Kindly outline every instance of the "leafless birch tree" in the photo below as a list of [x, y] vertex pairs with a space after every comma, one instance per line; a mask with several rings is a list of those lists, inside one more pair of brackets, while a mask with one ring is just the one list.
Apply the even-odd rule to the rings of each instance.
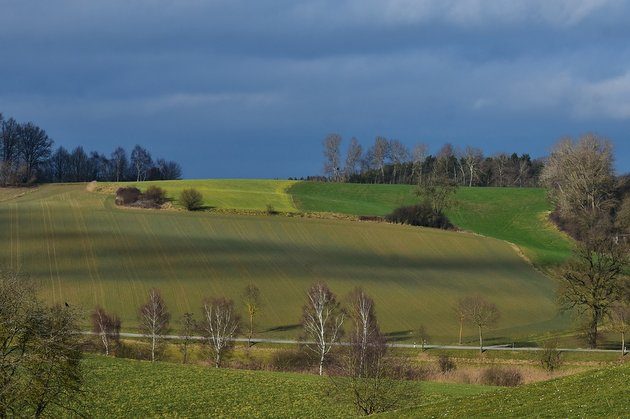
[[107, 313], [102, 307], [97, 306], [91, 314], [92, 326], [92, 330], [100, 339], [104, 349], [106, 357], [108, 356], [113, 345], [119, 341], [121, 322], [117, 315]]
[[336, 342], [338, 342], [343, 332], [342, 327], [344, 319], [344, 313], [331, 290], [323, 283], [320, 282], [313, 285], [309, 290], [307, 294], [307, 302], [303, 308], [302, 325], [307, 339], [315, 343], [306, 346], [317, 355], [319, 359], [319, 374], [323, 376], [323, 369], [326, 357]]
[[340, 149], [342, 138], [337, 134], [329, 134], [324, 140], [323, 144], [324, 146], [324, 155], [325, 159], [324, 168], [324, 172], [331, 180], [336, 182], [340, 181], [341, 175], [341, 153]]
[[352, 333], [350, 337], [352, 347], [356, 346], [356, 351], [352, 351], [357, 358], [355, 364], [358, 369], [357, 373], [359, 377], [364, 375], [368, 357], [372, 355], [370, 351], [376, 348], [375, 344], [382, 338], [377, 322], [374, 306], [374, 302], [360, 287], [352, 291], [348, 297], [348, 314], [352, 321], [353, 325]]
[[149, 299], [144, 305], [140, 307], [139, 312], [140, 331], [149, 338], [151, 345], [151, 362], [155, 361], [157, 346], [163, 335], [168, 332], [170, 318], [170, 314], [159, 290], [154, 288], [149, 291]]
[[371, 164], [378, 170], [380, 171], [382, 181], [384, 178], [384, 169], [386, 160], [389, 156], [389, 143], [386, 138], [382, 137], [377, 137], [374, 144], [371, 148], [369, 154], [372, 160]]
[[344, 172], [345, 180], [347, 180], [356, 173], [357, 167], [361, 161], [363, 152], [362, 146], [359, 143], [357, 139], [353, 137], [351, 140], [347, 153], [345, 164]]
[[462, 307], [466, 318], [469, 322], [478, 328], [479, 336], [480, 353], [483, 353], [483, 329], [496, 324], [499, 318], [499, 311], [496, 305], [489, 302], [480, 296], [470, 296], [461, 300]]
[[403, 143], [398, 140], [391, 140], [389, 143], [389, 156], [392, 162], [393, 166], [392, 183], [397, 183], [397, 176], [399, 173], [400, 168], [403, 163], [409, 159], [409, 151]]
[[481, 150], [477, 148], [469, 147], [465, 150], [463, 158], [464, 163], [467, 169], [469, 180], [469, 187], [472, 187], [474, 180], [478, 178], [478, 171], [481, 164], [483, 158], [483, 154]]
[[231, 350], [234, 344], [234, 339], [239, 330], [240, 324], [239, 316], [235, 313], [233, 301], [225, 298], [205, 299], [202, 306], [203, 318], [201, 326], [208, 343], [213, 356], [213, 361], [216, 368], [220, 367], [224, 356]]
[[412, 181], [416, 181], [418, 184], [421, 180], [422, 174], [423, 164], [427, 156], [428, 146], [423, 143], [419, 143], [414, 146], [412, 153], [412, 171], [411, 175]]
[[400, 399], [401, 395], [406, 393], [403, 387], [407, 385], [402, 375], [405, 368], [401, 365], [396, 364], [397, 360], [393, 357], [387, 357], [387, 349], [386, 340], [379, 328], [375, 312], [373, 300], [361, 289], [357, 288], [348, 295], [348, 312], [352, 322], [349, 345], [345, 346], [340, 364], [340, 374], [331, 377], [337, 393], [348, 394], [360, 414], [368, 415], [388, 411], [396, 406]]

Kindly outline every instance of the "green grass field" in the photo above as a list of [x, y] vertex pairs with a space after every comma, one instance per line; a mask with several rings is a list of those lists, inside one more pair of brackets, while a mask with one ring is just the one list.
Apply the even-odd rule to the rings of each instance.
[[[0, 203], [0, 238], [6, 245], [0, 248], [0, 266], [27, 272], [42, 284], [42, 294], [51, 302], [68, 302], [90, 311], [97, 303], [120, 315], [126, 330], [135, 329], [137, 309], [144, 300], [150, 287], [161, 289], [175, 318], [187, 311], [198, 311], [203, 297], [224, 295], [237, 300], [244, 286], [253, 281], [260, 287], [264, 303], [257, 326], [262, 337], [295, 337], [300, 332], [298, 326], [306, 289], [315, 281], [325, 280], [337, 294], [344, 295], [356, 286], [362, 286], [375, 298], [380, 324], [392, 337], [411, 341], [418, 327], [423, 323], [436, 343], [451, 343], [457, 338], [457, 323], [451, 311], [454, 301], [463, 295], [480, 292], [497, 304], [502, 312], [500, 324], [488, 335], [502, 341], [523, 339], [552, 330], [566, 330], [569, 321], [558, 316], [554, 299], [554, 283], [527, 264], [506, 242], [469, 234], [378, 223], [367, 223], [327, 219], [305, 219], [297, 217], [225, 215], [215, 213], [126, 209], [115, 207], [112, 195], [87, 192], [84, 185], [46, 185], [23, 196]], [[469, 329], [470, 340], [474, 342], [474, 330]], [[251, 202], [245, 197], [240, 202]]]
[[[349, 417], [356, 413], [346, 394], [332, 388], [329, 378], [306, 374], [218, 369], [199, 366], [109, 358], [98, 356], [90, 356], [84, 360], [85, 382], [79, 410], [89, 417], [200, 417]], [[404, 385], [391, 383], [399, 388], [402, 395], [396, 411], [378, 415], [388, 417], [629, 417], [630, 411], [627, 396], [627, 384], [630, 377], [630, 364], [607, 367], [549, 381], [512, 388], [502, 388], [434, 382], [410, 382]]]
[[403, 417], [571, 417], [630, 417], [630, 404], [628, 394], [628, 383], [630, 379], [630, 364], [627, 363], [621, 366], [610, 367], [553, 380], [510, 389], [502, 389], [495, 392], [433, 403], [424, 404], [420, 407], [408, 408], [386, 416]]
[[[547, 267], [564, 261], [569, 255], [572, 242], [547, 222], [546, 216], [551, 209], [545, 190], [533, 188], [463, 188], [458, 189], [455, 199], [455, 204], [447, 213], [452, 222], [461, 229], [508, 241], [519, 246], [525, 255], [538, 266]], [[397, 207], [418, 202], [414, 186], [405, 185], [351, 184], [300, 182], [291, 186], [288, 191], [292, 196], [297, 207], [303, 211], [325, 211], [359, 215], [386, 215]]]
[[[256, 417], [316, 417], [323, 418], [352, 416], [355, 412], [351, 402], [338, 394], [334, 395], [328, 378], [304, 374], [218, 369], [206, 367], [158, 362], [154, 364], [144, 361], [139, 361], [91, 356], [84, 361], [86, 381], [81, 409], [87, 417]], [[399, 407], [412, 406], [421, 403], [445, 401], [456, 397], [469, 396], [493, 390], [489, 387], [470, 385], [415, 382], [399, 386], [402, 394]]]
[[167, 192], [167, 196], [172, 199], [175, 205], [179, 205], [178, 198], [182, 190], [188, 188], [195, 188], [202, 193], [206, 207], [211, 208], [264, 211], [269, 204], [278, 212], [296, 212], [298, 208], [294, 206], [291, 196], [286, 191], [296, 182], [292, 181], [253, 179], [209, 179], [204, 180], [157, 181], [134, 183], [104, 183], [105, 187], [110, 186], [114, 188], [118, 186], [136, 186], [143, 190], [152, 185], [164, 188]]

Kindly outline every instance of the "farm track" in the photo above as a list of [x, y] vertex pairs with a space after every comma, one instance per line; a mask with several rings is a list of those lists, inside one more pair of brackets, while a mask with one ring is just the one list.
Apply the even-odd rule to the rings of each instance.
[[[430, 349], [453, 350], [469, 350], [478, 351], [480, 346], [462, 345], [441, 345], [425, 344], [423, 347], [417, 344], [399, 343], [386, 343], [387, 346], [393, 348], [417, 349], [432, 350]], [[281, 339], [253, 338], [250, 340], [246, 338], [234, 338], [230, 341], [241, 343], [245, 343], [250, 342], [254, 344], [259, 343], [289, 345], [312, 345], [316, 343], [312, 341]], [[536, 352], [543, 351], [545, 348], [535, 347], [515, 347], [508, 345], [489, 345], [483, 347], [484, 351], [506, 351], [529, 352]], [[560, 352], [597, 353], [619, 353], [621, 349], [600, 349], [578, 348], [556, 348]], [[148, 335], [136, 333], [121, 332], [119, 336], [123, 337], [140, 339], [151, 337]], [[169, 340], [183, 340], [184, 336], [174, 335], [164, 335], [160, 337]], [[189, 340], [203, 341], [207, 339], [202, 336], [188, 336]], [[332, 345], [337, 346], [347, 346], [351, 343], [345, 342], [339, 342]], [[98, 333], [86, 331], [81, 334], [90, 335], [98, 335]]]

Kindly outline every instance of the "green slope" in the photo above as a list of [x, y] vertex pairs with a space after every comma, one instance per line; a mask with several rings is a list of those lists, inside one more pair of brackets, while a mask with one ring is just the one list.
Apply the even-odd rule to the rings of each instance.
[[[345, 399], [332, 396], [329, 378], [303, 374], [217, 369], [197, 366], [127, 360], [92, 356], [84, 361], [86, 380], [81, 410], [89, 417], [246, 417], [316, 417], [323, 418], [352, 416], [354, 412], [352, 405]], [[421, 401], [444, 401], [455, 397], [478, 394], [491, 388], [481, 386], [434, 383], [411, 383], [400, 388], [404, 393], [400, 403], [401, 407], [417, 404]]]
[[[452, 222], [462, 229], [512, 242], [520, 247], [526, 256], [536, 264], [543, 267], [560, 263], [568, 257], [571, 245], [570, 240], [548, 223], [546, 216], [551, 208], [543, 189], [531, 188], [469, 188], [465, 187], [458, 190], [455, 205], [447, 213]], [[331, 183], [299, 182], [290, 187], [289, 191], [297, 207], [303, 211], [324, 211], [361, 215], [385, 215], [398, 206], [413, 204], [418, 201], [413, 186], [405, 185], [341, 184]]]
[[178, 205], [177, 199], [184, 188], [195, 188], [203, 194], [206, 207], [212, 208], [265, 211], [269, 204], [277, 211], [284, 212], [297, 212], [291, 198], [285, 191], [296, 182], [283, 180], [247, 179], [207, 179], [202, 180], [157, 181], [143, 182], [107, 183], [101, 184], [106, 187], [110, 186], [112, 190], [119, 186], [136, 186], [143, 190], [152, 185], [159, 186], [165, 189], [169, 198], [173, 199], [174, 203]]
[[630, 401], [628, 384], [630, 379], [630, 363], [622, 366], [611, 367], [554, 380], [529, 385], [511, 389], [505, 389], [491, 393], [428, 404], [420, 407], [406, 409], [386, 416], [404, 417], [556, 417], [630, 417]]
[[306, 289], [315, 281], [324, 280], [341, 296], [360, 284], [373, 295], [382, 327], [399, 338], [413, 340], [411, 334], [423, 323], [436, 342], [453, 342], [457, 334], [457, 323], [450, 312], [454, 301], [463, 295], [479, 292], [496, 302], [502, 312], [502, 320], [490, 336], [509, 340], [567, 327], [567, 322], [557, 316], [553, 284], [518, 256], [508, 244], [494, 239], [467, 234], [378, 223], [364, 223], [340, 220], [271, 216], [244, 216], [117, 208], [112, 196], [86, 192], [84, 185], [48, 185], [26, 195], [0, 203], [0, 240], [7, 245], [0, 247], [0, 265], [28, 272], [43, 285], [42, 293], [50, 301], [77, 304], [88, 310], [99, 304], [119, 314], [126, 329], [135, 328], [137, 308], [144, 300], [150, 287], [160, 287], [175, 318], [187, 311], [198, 311], [203, 297], [223, 295], [237, 299], [246, 285], [252, 281], [260, 287], [265, 305], [258, 320], [262, 336], [296, 337]]

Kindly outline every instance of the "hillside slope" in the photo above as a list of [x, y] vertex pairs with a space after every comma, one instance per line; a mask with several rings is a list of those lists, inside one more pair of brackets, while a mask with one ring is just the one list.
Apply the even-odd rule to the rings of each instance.
[[621, 366], [611, 367], [511, 389], [504, 389], [491, 393], [428, 404], [420, 407], [411, 408], [386, 415], [392, 417], [560, 417], [630, 417], [630, 400], [628, 396], [628, 383], [630, 379], [630, 363]]
[[[188, 365], [182, 365], [158, 362], [154, 364], [144, 361], [139, 361], [91, 356], [84, 361], [86, 380], [82, 410], [89, 417], [281, 417], [327, 418], [352, 416], [354, 412], [352, 404], [345, 398], [331, 396], [331, 383], [328, 378], [305, 374], [219, 369]], [[472, 395], [490, 390], [484, 386], [416, 382], [404, 386], [405, 397], [401, 399], [401, 406], [411, 406], [422, 401], [441, 401], [460, 396]]]
[[[470, 188], [464, 187], [458, 189], [454, 205], [447, 213], [452, 222], [461, 229], [508, 241], [519, 246], [526, 256], [538, 265], [544, 267], [560, 263], [570, 255], [571, 241], [547, 221], [547, 216], [551, 208], [543, 189], [531, 188]], [[385, 215], [397, 207], [418, 202], [414, 186], [408, 185], [351, 184], [307, 182], [298, 182], [291, 186], [288, 191], [299, 209], [303, 211], [325, 211], [361, 215]]]
[[[68, 302], [90, 310], [98, 304], [121, 315], [124, 329], [135, 328], [137, 309], [146, 297], [149, 288], [157, 287], [162, 290], [175, 319], [186, 311], [198, 312], [202, 298], [224, 295], [238, 300], [243, 288], [250, 283], [256, 283], [261, 290], [264, 306], [258, 319], [258, 328], [262, 336], [296, 337], [306, 289], [315, 281], [325, 280], [337, 294], [344, 295], [356, 286], [363, 286], [375, 299], [381, 326], [394, 338], [410, 340], [421, 323], [425, 325], [436, 342], [453, 342], [457, 335], [457, 323], [450, 309], [457, 298], [472, 293], [482, 293], [498, 305], [502, 312], [501, 323], [489, 334], [507, 340], [567, 327], [566, 321], [557, 316], [553, 283], [520, 258], [508, 244], [498, 240], [467, 234], [386, 224], [291, 217], [218, 215], [213, 213], [127, 209], [115, 207], [112, 196], [87, 192], [84, 185], [47, 185], [26, 195], [0, 203], [0, 239], [8, 245], [0, 247], [0, 266], [27, 272], [42, 284], [42, 294], [52, 302]], [[474, 329], [467, 331], [474, 340]]]

